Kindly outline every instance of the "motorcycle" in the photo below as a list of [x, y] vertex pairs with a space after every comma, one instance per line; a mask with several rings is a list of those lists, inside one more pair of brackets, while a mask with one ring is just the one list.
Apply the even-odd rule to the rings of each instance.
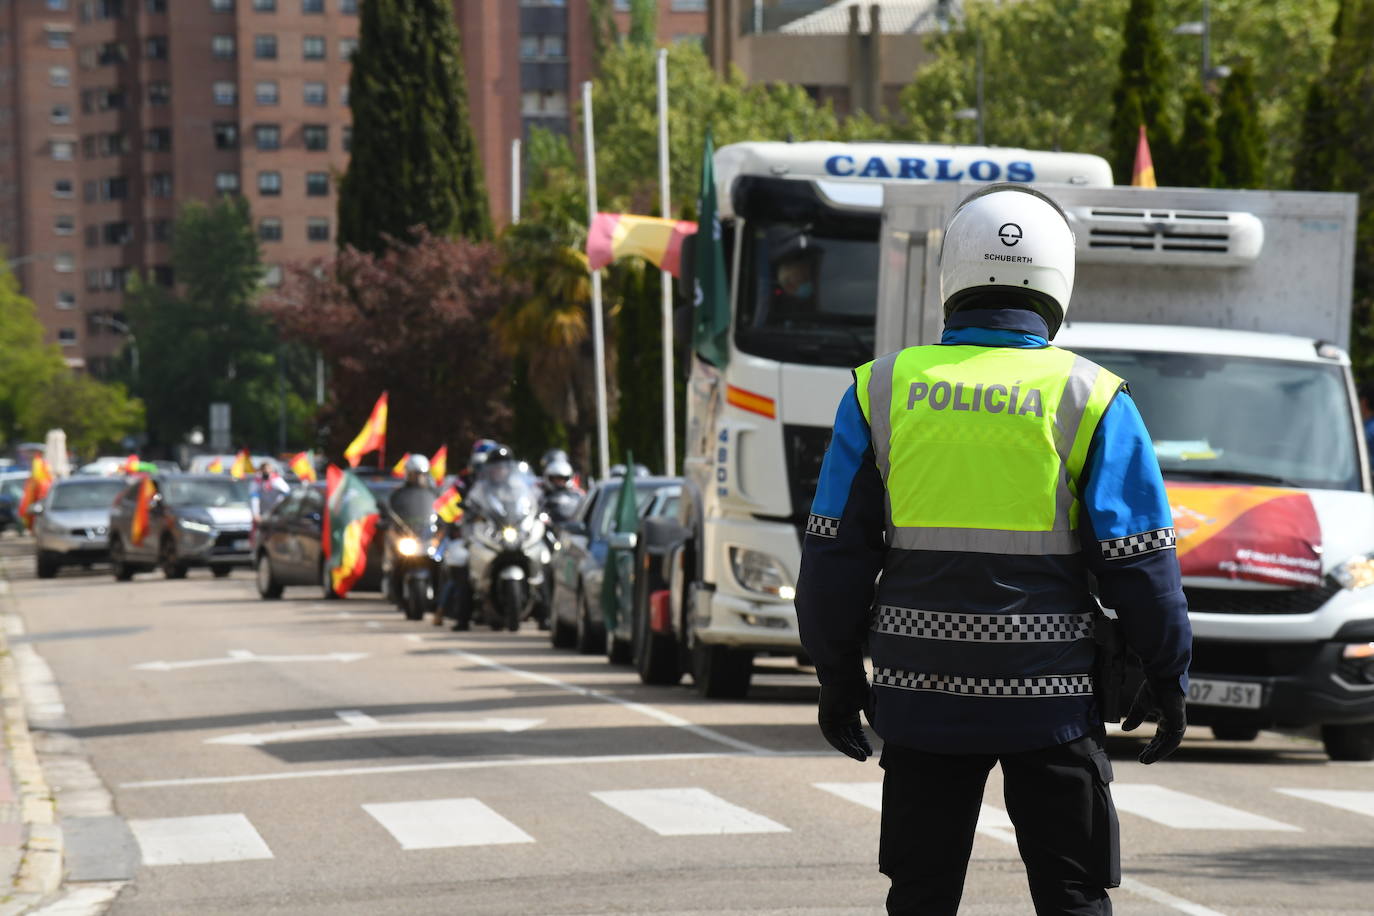
[[399, 489], [388, 503], [387, 548], [384, 554], [383, 574], [387, 596], [404, 612], [407, 620], [421, 620], [435, 602], [434, 582], [437, 563], [438, 521], [432, 509], [433, 493], [417, 487], [414, 496]]
[[542, 627], [548, 619], [548, 581], [551, 558], [546, 519], [538, 510], [538, 494], [530, 478], [521, 472], [512, 474], [504, 480], [485, 479], [480, 474], [468, 502], [469, 521], [466, 526], [471, 608], [461, 609], [458, 615], [460, 625], [466, 621], [461, 610], [480, 612], [493, 629], [518, 630], [522, 621], [534, 617]]

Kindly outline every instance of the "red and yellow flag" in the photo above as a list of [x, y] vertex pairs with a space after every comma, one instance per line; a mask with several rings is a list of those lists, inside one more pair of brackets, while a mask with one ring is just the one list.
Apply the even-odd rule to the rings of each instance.
[[622, 257], [636, 254], [675, 276], [680, 272], [682, 246], [685, 239], [698, 231], [696, 222], [626, 214], [597, 213], [588, 232], [586, 250], [589, 266], [595, 271]]
[[27, 527], [32, 528], [33, 518], [32, 507], [45, 498], [52, 485], [53, 477], [50, 467], [41, 455], [33, 455], [30, 475], [24, 487], [17, 512]]
[[139, 484], [134, 512], [131, 521], [131, 541], [136, 546], [141, 545], [146, 537], [149, 525], [149, 515], [151, 502], [156, 490], [151, 478], [144, 476]]
[[251, 456], [247, 449], [243, 449], [237, 455], [229, 472], [234, 479], [244, 479], [252, 476], [253, 470]]
[[412, 453], [405, 452], [391, 470], [391, 476], [400, 479], [405, 477], [405, 466], [406, 462], [410, 457]]
[[388, 393], [384, 391], [375, 404], [368, 419], [359, 433], [345, 450], [344, 455], [348, 460], [350, 467], [356, 467], [363, 455], [375, 450], [384, 449], [387, 423], [388, 407]]
[[1153, 188], [1157, 187], [1150, 151], [1146, 136], [1146, 127], [1142, 124], [1139, 128], [1139, 135], [1132, 175], [1131, 185], [1137, 187]]
[[455, 486], [450, 485], [434, 501], [433, 508], [438, 516], [445, 522], [451, 524], [461, 520], [463, 516], [463, 511], [461, 507], [462, 498]]
[[141, 461], [137, 454], [129, 454], [123, 467], [123, 474], [130, 475], [139, 473], [139, 468]]
[[221, 458], [217, 457], [207, 466], [207, 473], [221, 474], [225, 472], [224, 464]]
[[327, 470], [326, 502], [322, 545], [327, 559], [330, 587], [339, 596], [345, 595], [362, 575], [366, 568], [367, 550], [375, 534], [378, 517], [378, 505], [368, 488], [352, 474], [331, 464]]
[[442, 445], [434, 454], [430, 461], [430, 472], [435, 482], [436, 486], [442, 484], [443, 480], [447, 474], [447, 445]]
[[300, 480], [312, 483], [316, 482], [318, 478], [309, 452], [299, 452], [290, 459], [290, 468]]

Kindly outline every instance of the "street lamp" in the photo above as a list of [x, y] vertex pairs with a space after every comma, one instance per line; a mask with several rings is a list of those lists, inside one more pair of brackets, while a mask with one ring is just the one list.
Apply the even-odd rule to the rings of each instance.
[[106, 326], [126, 336], [130, 349], [132, 374], [136, 381], [139, 375], [139, 358], [136, 338], [130, 327], [125, 323], [110, 316], [98, 313], [94, 313], [89, 316], [89, 320], [94, 324]]
[[1223, 65], [1212, 68], [1210, 54], [1210, 0], [1203, 0], [1203, 17], [1201, 21], [1192, 21], [1179, 24], [1171, 30], [1174, 35], [1192, 35], [1201, 37], [1201, 62], [1200, 71], [1202, 84], [1205, 90], [1210, 80], [1223, 79], [1231, 75], [1231, 68]]

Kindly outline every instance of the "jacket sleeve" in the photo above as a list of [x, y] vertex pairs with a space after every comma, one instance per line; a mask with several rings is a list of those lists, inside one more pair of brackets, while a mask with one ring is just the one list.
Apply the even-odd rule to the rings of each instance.
[[841, 399], [807, 525], [795, 602], [802, 643], [817, 669], [819, 681], [827, 686], [864, 677], [863, 655], [876, 581], [882, 568], [885, 552], [886, 501], [884, 485], [874, 459], [869, 427], [861, 411], [853, 385]]
[[1175, 532], [1165, 487], [1150, 438], [1134, 402], [1124, 390], [1112, 402], [1095, 432], [1079, 486], [1084, 510], [1080, 528], [1084, 558], [1097, 580], [1101, 602], [1116, 611], [1129, 647], [1142, 659], [1145, 672], [1151, 679], [1174, 681], [1186, 692], [1192, 638], [1175, 546]]

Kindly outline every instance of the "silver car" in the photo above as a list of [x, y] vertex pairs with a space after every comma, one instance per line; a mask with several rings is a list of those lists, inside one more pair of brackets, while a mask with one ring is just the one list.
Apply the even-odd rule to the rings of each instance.
[[121, 479], [74, 477], [55, 481], [44, 500], [36, 505], [33, 529], [36, 548], [36, 573], [39, 578], [53, 578], [63, 565], [80, 565], [85, 567], [108, 560], [108, 533], [112, 502], [127, 484]]
[[160, 567], [168, 579], [184, 578], [190, 566], [208, 566], [216, 577], [228, 576], [235, 566], [250, 567], [253, 561], [251, 550], [252, 516], [249, 505], [250, 491], [248, 482], [221, 475], [162, 474], [150, 474], [154, 492], [148, 506], [147, 525], [142, 538], [135, 540], [133, 531], [141, 479], [130, 480], [114, 504], [109, 527], [110, 561], [116, 580], [128, 581], [135, 573]]

